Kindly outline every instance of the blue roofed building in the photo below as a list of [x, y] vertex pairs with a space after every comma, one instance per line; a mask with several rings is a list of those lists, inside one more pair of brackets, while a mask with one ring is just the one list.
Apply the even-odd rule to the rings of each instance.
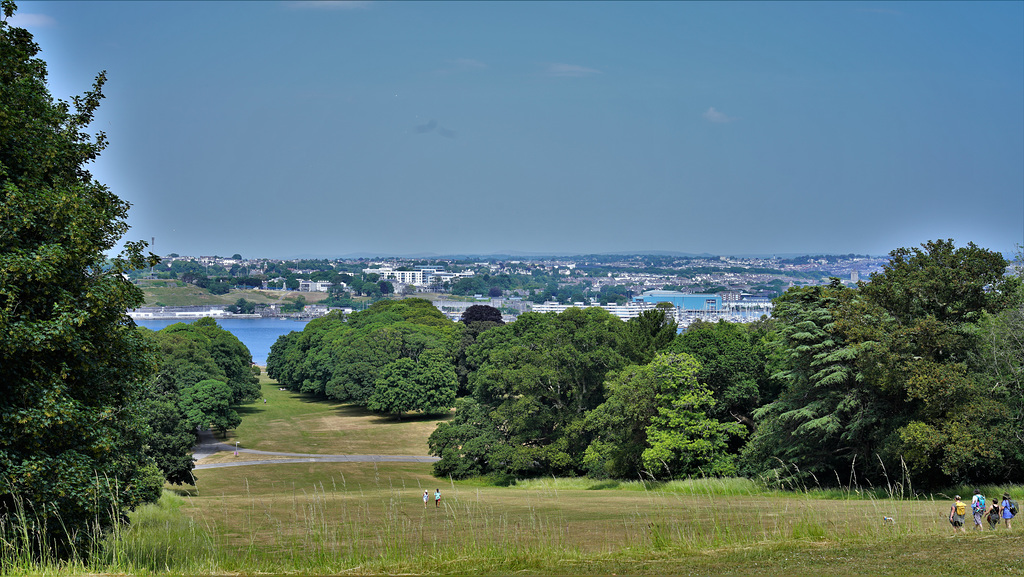
[[644, 302], [654, 304], [661, 302], [667, 302], [682, 311], [702, 311], [715, 312], [723, 310], [723, 301], [721, 296], [716, 294], [689, 294], [676, 291], [658, 290], [645, 291], [633, 301]]

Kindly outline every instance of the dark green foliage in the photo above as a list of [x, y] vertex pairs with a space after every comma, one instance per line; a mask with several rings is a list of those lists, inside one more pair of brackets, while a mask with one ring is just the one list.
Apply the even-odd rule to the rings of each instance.
[[446, 412], [454, 405], [457, 382], [454, 365], [444, 352], [438, 349], [430, 349], [423, 352], [416, 361], [405, 356], [390, 363], [378, 372], [374, 390], [367, 403], [367, 408], [374, 411], [394, 414], [400, 419], [402, 414], [413, 411], [421, 411], [427, 414]]
[[[178, 484], [193, 482], [191, 450], [195, 443], [197, 427], [205, 429], [212, 425], [222, 432], [237, 425], [239, 420], [231, 406], [259, 397], [258, 378], [252, 369], [250, 352], [233, 334], [220, 328], [213, 319], [203, 318], [191, 324], [177, 323], [156, 332], [140, 329], [158, 344], [160, 356], [159, 369], [152, 382], [145, 414], [151, 430], [150, 453], [169, 482]], [[221, 383], [217, 387], [208, 381]]]
[[[770, 347], [768, 341], [769, 325], [765, 323], [739, 324], [721, 320], [716, 323], [695, 322], [668, 347], [668, 351], [692, 354], [699, 363], [698, 380], [707, 385], [713, 393], [716, 403], [710, 415], [721, 421], [735, 420], [744, 424], [750, 432], [754, 429], [753, 410], [773, 400], [777, 394], [775, 383], [769, 376], [767, 366]], [[732, 446], [735, 451], [740, 448], [740, 440], [736, 439]]]
[[256, 304], [243, 298], [239, 298], [236, 303], [225, 308], [226, 311], [235, 314], [252, 314], [255, 312]]
[[150, 335], [159, 348], [159, 369], [152, 382], [145, 414], [151, 430], [149, 451], [168, 481], [176, 484], [191, 483], [194, 463], [190, 452], [197, 438], [195, 427], [189, 424], [181, 402], [181, 390], [205, 379], [216, 378], [226, 381], [223, 371], [214, 361], [203, 341], [192, 337], [186, 325], [179, 323], [154, 333], [145, 329], [138, 330]]
[[[1006, 404], [1010, 399], [989, 388], [981, 358], [980, 322], [990, 314], [998, 314], [1019, 302], [1020, 278], [1004, 275], [1008, 263], [1000, 254], [980, 248], [971, 243], [959, 249], [950, 240], [927, 242], [921, 248], [893, 250], [891, 262], [860, 289], [861, 297], [845, 307], [837, 326], [859, 346], [858, 369], [881, 388], [903, 397], [898, 408], [904, 422], [895, 422], [891, 437], [879, 453], [891, 464], [899, 456], [905, 460], [909, 470], [919, 484], [935, 485], [959, 482], [1006, 480], [993, 474], [989, 462], [1012, 463], [1021, 450], [1015, 439], [1021, 428], [1008, 427], [1013, 409]], [[864, 310], [879, 320], [864, 323]]]
[[[586, 413], [604, 401], [604, 379], [607, 371], [624, 367], [627, 359], [622, 353], [628, 337], [625, 323], [599, 308], [569, 310], [560, 314], [525, 313], [514, 323], [486, 330], [467, 351], [467, 363], [471, 370], [469, 382], [475, 403], [466, 407], [480, 407], [490, 425], [497, 431], [483, 438], [497, 439], [485, 461], [480, 455], [457, 457], [467, 450], [458, 446], [461, 436], [439, 430], [430, 442], [441, 457], [446, 448], [451, 453], [440, 469], [455, 471], [503, 472], [523, 476], [580, 472], [582, 468], [582, 456], [588, 442], [582, 425]], [[450, 462], [458, 458], [472, 459], [474, 463], [457, 465]], [[459, 431], [466, 429], [457, 413], [455, 422]]]
[[440, 423], [428, 440], [430, 454], [438, 456], [440, 460], [433, 465], [434, 474], [439, 477], [449, 477], [460, 479], [476, 476], [502, 469], [502, 463], [497, 460], [496, 450], [501, 444], [497, 427], [489, 417], [487, 409], [472, 398], [461, 398], [456, 401], [455, 417], [450, 421]]
[[650, 362], [656, 353], [666, 348], [677, 336], [677, 323], [670, 317], [671, 311], [660, 308], [644, 311], [637, 316], [627, 321], [628, 336], [627, 353], [630, 358], [636, 362], [643, 363]]
[[231, 403], [236, 404], [253, 400], [260, 396], [259, 379], [251, 372], [252, 360], [252, 355], [246, 346], [230, 332], [219, 327], [214, 319], [207, 317], [196, 321], [189, 326], [204, 335], [209, 341], [209, 351], [214, 361], [227, 377], [232, 392]]
[[461, 316], [460, 321], [467, 325], [474, 322], [492, 322], [499, 325], [503, 323], [501, 311], [497, 308], [486, 305], [472, 305], [465, 310]]
[[587, 448], [584, 459], [591, 477], [635, 478], [639, 477], [672, 478], [696, 475], [732, 475], [736, 473], [735, 454], [728, 451], [727, 443], [730, 437], [742, 437], [746, 431], [734, 421], [719, 422], [708, 414], [716, 402], [707, 386], [697, 380], [699, 364], [691, 355], [664, 353], [656, 356], [650, 364], [629, 366], [608, 380], [609, 399], [587, 415], [586, 427], [594, 432], [594, 439]]
[[[979, 360], [982, 370], [981, 381], [984, 388], [983, 398], [999, 402], [1005, 407], [1006, 413], [1003, 421], [995, 428], [1001, 435], [1012, 436], [999, 459], [990, 459], [985, 466], [994, 478], [1019, 479], [1024, 468], [1024, 305], [1018, 299], [1018, 304], [995, 315], [987, 315], [980, 325], [979, 338], [981, 342]], [[1010, 431], [1012, 435], [1006, 435], [1003, 431]], [[1023, 297], [1024, 291], [1018, 291]]]
[[[268, 361], [268, 375], [282, 383], [300, 390], [365, 406], [369, 403], [386, 368], [400, 359], [408, 359], [416, 365], [424, 353], [437, 350], [441, 357], [429, 356], [431, 364], [442, 358], [455, 369], [453, 359], [462, 328], [439, 312], [429, 301], [412, 298], [399, 301], [379, 301], [364, 311], [354, 313], [347, 318], [336, 312], [310, 322], [301, 333], [292, 333], [282, 337], [272, 346]], [[400, 395], [378, 396], [374, 404], [381, 411], [398, 413], [405, 412], [409, 405], [398, 400]], [[392, 366], [389, 378], [391, 383], [408, 382], [401, 377], [407, 364]], [[440, 410], [451, 406], [451, 400], [432, 400], [417, 409]], [[386, 408], [402, 406], [401, 410]], [[448, 398], [446, 393], [437, 399]]]
[[[125, 311], [143, 304], [143, 294], [121, 276], [123, 272], [153, 265], [156, 257], [143, 257], [144, 243], [126, 243], [123, 255], [110, 262], [104, 256], [127, 230], [127, 204], [91, 177], [85, 167], [107, 144], [102, 132], [92, 136], [85, 133], [101, 100], [105, 74], [99, 74], [91, 91], [69, 103], [53, 100], [46, 87], [46, 68], [28, 31], [7, 24], [16, 7], [5, 0], [0, 25], [0, 515], [3, 531], [18, 530], [23, 522], [36, 550], [46, 549], [63, 556], [75, 550], [85, 554], [94, 527], [104, 529], [122, 520], [130, 509], [153, 496], [152, 461], [145, 453], [144, 391], [156, 361], [148, 341], [137, 332]], [[26, 516], [16, 516], [17, 506], [25, 506]], [[22, 542], [5, 533], [5, 543]]]
[[[1020, 421], [1015, 421], [1012, 397], [1005, 388], [988, 386], [991, 365], [984, 365], [983, 325], [978, 323], [1018, 302], [1020, 279], [1003, 275], [1007, 264], [1000, 255], [972, 245], [957, 250], [951, 241], [935, 241], [916, 249], [895, 249], [890, 264], [856, 290], [843, 288], [836, 280], [831, 287], [792, 289], [777, 300], [774, 316], [778, 321], [778, 376], [786, 385], [778, 400], [755, 412], [758, 429], [746, 451], [747, 463], [756, 472], [798, 471], [797, 477], [857, 479], [886, 484], [890, 474], [907, 477], [917, 486], [932, 486], [963, 482], [1009, 480], [995, 472], [1016, 471], [1009, 479], [1020, 479]], [[1007, 337], [990, 333], [998, 347]]]
[[460, 321], [464, 326], [456, 357], [456, 371], [459, 384], [458, 393], [462, 395], [469, 393], [468, 382], [469, 367], [467, 365], [466, 352], [469, 346], [475, 343], [479, 335], [489, 329], [504, 325], [502, 318], [502, 313], [499, 309], [486, 305], [472, 305], [465, 310], [461, 316]]
[[757, 430], [744, 452], [747, 465], [754, 472], [773, 474], [784, 478], [792, 473], [801, 481], [809, 481], [813, 478], [829, 482], [838, 476], [844, 482], [852, 481], [855, 462], [874, 471], [875, 453], [886, 434], [883, 420], [889, 413], [887, 409], [895, 400], [877, 388], [855, 379], [854, 353], [845, 348], [846, 343], [835, 330], [835, 312], [843, 298], [854, 291], [834, 281], [830, 286], [793, 288], [776, 300], [773, 316], [777, 323], [776, 360], [778, 372], [773, 376], [784, 384], [778, 399], [754, 411]]
[[196, 441], [195, 430], [189, 426], [185, 419], [185, 415], [178, 403], [180, 395], [174, 394], [150, 399], [145, 406], [145, 414], [151, 430], [149, 441], [149, 452], [153, 457], [163, 479], [174, 484], [193, 483], [193, 474], [194, 461], [191, 451]]
[[983, 311], [999, 311], [1010, 305], [1016, 296], [1015, 287], [1019, 286], [1020, 278], [1004, 276], [1008, 262], [1000, 253], [977, 247], [973, 242], [958, 249], [950, 239], [926, 242], [921, 248], [899, 248], [890, 253], [891, 261], [883, 267], [883, 272], [873, 275], [868, 283], [862, 285], [862, 291], [869, 300], [888, 312], [898, 324], [907, 324], [926, 317], [933, 317], [941, 323], [955, 324], [979, 321]]
[[237, 413], [231, 407], [231, 400], [232, 392], [229, 385], [220, 380], [212, 379], [207, 379], [181, 389], [179, 404], [185, 414], [185, 422], [189, 428], [214, 428], [223, 434], [229, 429], [237, 427], [241, 420]]

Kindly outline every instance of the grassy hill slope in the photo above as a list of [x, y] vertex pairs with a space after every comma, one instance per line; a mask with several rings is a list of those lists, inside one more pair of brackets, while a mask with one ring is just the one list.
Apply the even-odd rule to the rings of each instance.
[[227, 305], [234, 304], [240, 298], [260, 304], [282, 303], [302, 296], [311, 305], [327, 298], [327, 293], [320, 292], [266, 291], [253, 289], [233, 290], [223, 295], [214, 295], [205, 289], [177, 281], [146, 280], [138, 282], [145, 295], [145, 306], [185, 306], [208, 305]]

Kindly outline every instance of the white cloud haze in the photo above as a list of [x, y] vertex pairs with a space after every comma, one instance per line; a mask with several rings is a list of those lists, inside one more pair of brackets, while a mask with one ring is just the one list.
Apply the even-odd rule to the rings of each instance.
[[582, 66], [562, 63], [550, 63], [546, 69], [546, 75], [554, 77], [584, 77], [598, 74], [602, 74], [602, 71], [595, 69]]
[[703, 117], [709, 121], [716, 123], [728, 123], [737, 119], [735, 117], [731, 117], [717, 110], [713, 107], [709, 107], [708, 110], [703, 113]]

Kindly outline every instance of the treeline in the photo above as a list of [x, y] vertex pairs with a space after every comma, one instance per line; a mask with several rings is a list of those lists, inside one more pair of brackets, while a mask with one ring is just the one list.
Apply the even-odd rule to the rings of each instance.
[[780, 483], [877, 484], [906, 480], [921, 488], [966, 481], [1024, 481], [1022, 351], [1019, 340], [1024, 316], [1020, 275], [1004, 275], [1008, 262], [1000, 255], [971, 244], [957, 249], [951, 240], [930, 242], [920, 248], [895, 250], [883, 271], [853, 289], [836, 280], [830, 285], [792, 288], [776, 300], [774, 318], [749, 325], [696, 323], [681, 335], [658, 309], [626, 323], [598, 308], [571, 309], [561, 314], [525, 313], [511, 324], [450, 323], [424, 301], [383, 302], [347, 318], [335, 313], [277, 341], [268, 360], [268, 373], [284, 384], [385, 412], [441, 411], [454, 405], [454, 418], [440, 424], [428, 441], [438, 476], [491, 475], [499, 480], [545, 475], [667, 479], [699, 475], [746, 475]]
[[220, 327], [210, 318], [202, 318], [190, 324], [176, 323], [155, 332], [142, 327], [137, 329], [151, 341], [156, 353], [157, 365], [143, 401], [145, 419], [149, 427], [147, 452], [155, 461], [165, 479], [174, 484], [193, 483], [193, 467], [192, 448], [196, 443], [199, 430], [212, 429], [222, 434], [240, 424], [241, 418], [233, 407], [260, 397], [259, 368], [253, 365], [250, 351], [236, 336]]
[[414, 298], [397, 301], [379, 301], [366, 310], [345, 317], [339, 310], [309, 322], [303, 331], [290, 333], [279, 338], [271, 348], [267, 361], [268, 375], [281, 383], [302, 391], [348, 402], [398, 416], [413, 410], [445, 412], [453, 405], [458, 386], [456, 367], [464, 329], [440, 313], [429, 301]]

